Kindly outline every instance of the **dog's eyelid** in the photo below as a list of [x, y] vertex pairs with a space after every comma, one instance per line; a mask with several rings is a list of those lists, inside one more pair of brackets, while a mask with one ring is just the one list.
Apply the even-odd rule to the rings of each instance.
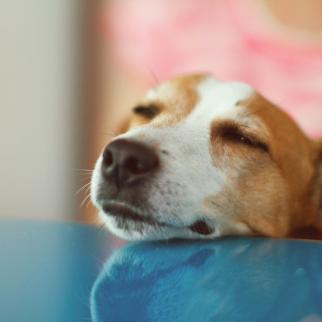
[[269, 152], [268, 142], [267, 144], [264, 139], [257, 137], [259, 136], [249, 131], [245, 131], [241, 130], [239, 133], [237, 132], [240, 136], [244, 137], [249, 140], [251, 144], [252, 144], [256, 147], [261, 148], [261, 149], [266, 151]]
[[139, 105], [134, 107], [133, 110], [134, 114], [140, 115], [145, 117], [148, 118], [152, 118], [158, 114], [160, 110], [159, 107], [156, 106], [151, 104], [152, 105]]
[[265, 152], [270, 153], [269, 145], [262, 139], [260, 138], [255, 134], [251, 132], [250, 131], [248, 127], [244, 126], [239, 126], [236, 124], [228, 124], [230, 125], [226, 125], [219, 128], [217, 133], [225, 140], [242, 144], [250, 146], [261, 150]]

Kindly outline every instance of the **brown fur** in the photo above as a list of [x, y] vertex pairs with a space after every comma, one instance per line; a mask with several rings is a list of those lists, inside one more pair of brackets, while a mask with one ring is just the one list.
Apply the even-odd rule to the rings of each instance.
[[214, 165], [223, 168], [228, 175], [230, 182], [222, 193], [206, 200], [205, 207], [211, 208], [214, 212], [221, 213], [224, 208], [231, 221], [245, 225], [255, 234], [261, 234], [277, 237], [289, 236], [293, 237], [314, 238], [322, 237], [322, 144], [310, 140], [287, 115], [264, 98], [257, 94], [247, 100], [237, 104], [246, 107], [249, 114], [256, 116], [268, 128], [268, 133], [252, 133], [256, 136], [260, 135], [261, 139], [268, 143], [270, 151], [266, 154], [256, 149], [232, 142], [222, 142], [220, 131], [224, 126], [239, 125], [235, 121], [217, 120], [212, 123], [211, 130], [212, 150]]
[[[160, 108], [160, 113], [156, 119], [151, 121], [151, 124], [156, 127], [165, 127], [174, 125], [183, 119], [193, 110], [197, 103], [199, 98], [195, 87], [206, 77], [202, 74], [197, 74], [192, 76], [180, 76], [155, 89], [158, 96], [157, 100], [144, 99], [137, 104], [144, 106], [152, 103]], [[139, 116], [133, 116], [131, 120], [129, 128], [144, 124], [149, 122], [149, 120]], [[167, 95], [165, 86], [172, 89], [171, 95]]]

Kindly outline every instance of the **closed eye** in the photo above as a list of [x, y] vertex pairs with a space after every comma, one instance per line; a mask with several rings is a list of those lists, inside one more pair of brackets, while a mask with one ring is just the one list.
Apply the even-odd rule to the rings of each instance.
[[226, 141], [234, 143], [241, 144], [254, 148], [261, 150], [268, 153], [270, 152], [267, 144], [252, 134], [246, 133], [237, 126], [235, 125], [227, 125], [229, 126], [224, 126], [220, 128], [219, 133], [218, 133], [223, 140]]
[[137, 115], [142, 116], [148, 119], [152, 119], [154, 117], [159, 113], [159, 109], [157, 106], [153, 105], [149, 105], [145, 106], [144, 105], [140, 105], [133, 108], [133, 113]]

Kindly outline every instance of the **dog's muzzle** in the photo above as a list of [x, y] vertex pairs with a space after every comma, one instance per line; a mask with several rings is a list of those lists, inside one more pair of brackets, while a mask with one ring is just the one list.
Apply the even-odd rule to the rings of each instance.
[[[165, 221], [160, 221], [150, 215], [151, 210], [153, 213], [153, 205], [151, 205], [147, 196], [148, 188], [160, 169], [160, 160], [156, 150], [145, 144], [136, 141], [125, 139], [118, 139], [106, 146], [102, 156], [101, 172], [104, 183], [104, 187], [98, 195], [100, 200], [101, 206], [105, 214], [114, 218], [117, 222], [119, 227], [124, 228], [128, 220], [137, 224], [144, 224], [156, 227], [169, 227], [179, 229]], [[193, 224], [182, 227], [200, 235], [209, 235], [214, 232], [214, 228], [209, 226], [202, 218], [196, 220]]]

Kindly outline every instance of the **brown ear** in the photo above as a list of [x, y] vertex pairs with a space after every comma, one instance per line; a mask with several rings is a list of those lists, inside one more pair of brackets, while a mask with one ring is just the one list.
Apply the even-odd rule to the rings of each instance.
[[318, 181], [317, 179], [317, 184], [320, 194], [319, 202], [320, 200], [319, 206], [320, 206], [319, 208], [321, 220], [322, 220], [322, 141], [320, 142], [319, 143], [319, 156], [317, 166], [317, 175]]
[[316, 226], [321, 232], [322, 234], [322, 141], [318, 141], [316, 142], [317, 146], [317, 155], [315, 165], [316, 173], [315, 171], [314, 190], [314, 196], [315, 202], [317, 209], [318, 214], [317, 218], [317, 222]]
[[313, 153], [314, 159], [313, 159], [315, 171], [314, 172], [314, 176], [308, 192], [308, 196], [311, 201], [307, 203], [308, 207], [305, 211], [305, 215], [308, 215], [307, 210], [312, 216], [309, 225], [302, 227], [295, 231], [292, 237], [299, 238], [311, 239], [315, 239], [322, 240], [322, 141], [312, 141], [313, 144], [312, 147], [314, 149]]

